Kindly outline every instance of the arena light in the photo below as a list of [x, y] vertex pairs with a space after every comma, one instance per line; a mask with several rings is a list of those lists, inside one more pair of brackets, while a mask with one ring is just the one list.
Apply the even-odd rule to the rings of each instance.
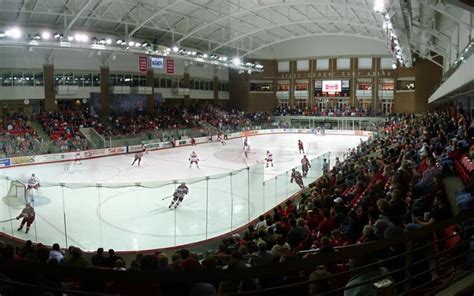
[[178, 52], [179, 50], [180, 49], [176, 46], [175, 46], [172, 48], [173, 52]]
[[385, 11], [385, 7], [384, 0], [374, 0], [374, 3], [373, 10], [377, 12], [381, 12]]
[[15, 39], [19, 39], [22, 35], [22, 33], [19, 28], [15, 27], [13, 28], [8, 29], [5, 33], [6, 36]]
[[232, 63], [237, 66], [241, 64], [241, 62], [240, 58], [236, 57], [234, 59], [233, 57]]
[[208, 58], [208, 54], [204, 53], [202, 56], [202, 58], [207, 59]]
[[42, 37], [38, 34], [35, 34], [33, 38], [33, 40], [40, 40], [41, 38]]
[[107, 45], [111, 45], [112, 43], [112, 39], [109, 38], [105, 40], [105, 42]]
[[120, 39], [117, 39], [116, 42], [117, 45], [123, 45], [125, 43], [124, 40]]
[[63, 34], [61, 33], [57, 33], [59, 32], [56, 33], [52, 36], [56, 39], [60, 39], [63, 38]]
[[223, 56], [222, 59], [222, 61], [226, 62], [228, 59], [226, 56]]
[[392, 65], [392, 69], [395, 69], [393, 70], [397, 69], [397, 65], [395, 61], [394, 61]]
[[47, 40], [50, 39], [51, 35], [49, 32], [45, 31], [43, 33], [42, 31], [41, 37], [43, 40]]
[[84, 34], [79, 33], [74, 35], [74, 39], [79, 42], [86, 42], [90, 39], [89, 38], [88, 36]]
[[133, 47], [135, 44], [135, 42], [133, 41], [129, 41], [128, 44], [128, 46]]
[[68, 35], [67, 40], [70, 42], [74, 41], [74, 36], [69, 36]]

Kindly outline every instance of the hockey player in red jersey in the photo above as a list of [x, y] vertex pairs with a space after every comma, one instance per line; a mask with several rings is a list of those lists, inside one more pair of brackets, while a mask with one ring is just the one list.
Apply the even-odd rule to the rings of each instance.
[[20, 226], [17, 230], [20, 231], [22, 230], [24, 225], [26, 224], [26, 229], [25, 233], [29, 233], [28, 232], [32, 223], [34, 222], [35, 218], [35, 213], [34, 209], [31, 205], [30, 203], [27, 203], [22, 211], [16, 218], [18, 221], [21, 217], [22, 219]]
[[306, 177], [308, 172], [311, 167], [310, 161], [307, 158], [305, 154], [301, 160], [302, 169], [303, 177]]
[[303, 143], [301, 140], [298, 140], [298, 149], [300, 154], [303, 153], [305, 153]]

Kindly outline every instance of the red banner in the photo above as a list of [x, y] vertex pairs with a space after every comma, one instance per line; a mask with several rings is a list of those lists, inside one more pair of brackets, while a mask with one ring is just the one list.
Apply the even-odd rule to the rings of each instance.
[[175, 70], [174, 60], [170, 59], [167, 59], [166, 62], [166, 70], [167, 74], [174, 74]]
[[148, 69], [148, 60], [147, 56], [139, 56], [139, 71], [142, 72], [146, 72]]

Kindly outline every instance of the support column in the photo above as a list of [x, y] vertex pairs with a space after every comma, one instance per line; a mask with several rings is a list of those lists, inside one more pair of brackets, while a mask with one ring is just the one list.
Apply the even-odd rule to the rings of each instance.
[[219, 102], [218, 103], [219, 98], [219, 81], [218, 76], [214, 76], [213, 79], [213, 102], [216, 106]]
[[378, 58], [374, 60], [376, 61], [374, 69], [374, 76], [372, 80], [373, 86], [372, 84], [373, 96], [374, 100], [371, 102], [373, 103], [372, 108], [375, 111], [380, 111], [381, 109], [381, 101], [379, 97], [378, 91], [379, 87], [379, 77], [378, 73], [381, 67], [380, 68], [381, 62], [381, 60], [382, 59]]
[[294, 93], [295, 81], [295, 77], [294, 73], [296, 72], [296, 61], [289, 61], [290, 79], [289, 101], [290, 106], [294, 107], [296, 105], [296, 101]]
[[148, 70], [146, 74], [146, 87], [151, 87], [151, 94], [147, 94], [146, 97], [146, 111], [148, 115], [152, 116], [156, 114], [156, 108], [157, 108], [155, 99], [154, 94], [154, 71], [152, 70]]
[[44, 64], [43, 67], [44, 90], [44, 98], [45, 96], [44, 104], [45, 110], [46, 112], [53, 111], [57, 111], [58, 107], [56, 101], [55, 93], [54, 78], [54, 65], [52, 64]]
[[[190, 90], [190, 75], [188, 72], [184, 72], [183, 79], [184, 89]], [[184, 106], [189, 106], [190, 104], [190, 94], [188, 93], [184, 95]]]
[[108, 66], [101, 66], [100, 71], [100, 107], [101, 105], [100, 111], [100, 115], [103, 117], [109, 117], [110, 113], [110, 101], [109, 80], [109, 73], [110, 71]]

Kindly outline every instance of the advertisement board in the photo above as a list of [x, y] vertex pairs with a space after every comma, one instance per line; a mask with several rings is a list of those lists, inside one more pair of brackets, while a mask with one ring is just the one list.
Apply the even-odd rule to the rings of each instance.
[[6, 159], [0, 159], [0, 167], [5, 167], [10, 166], [11, 163], [9, 158], [4, 158]]
[[151, 68], [154, 69], [164, 69], [164, 58], [162, 57], [151, 57]]
[[11, 165], [15, 165], [30, 164], [35, 163], [35, 157], [33, 156], [22, 156], [20, 157], [15, 157], [11, 158]]

